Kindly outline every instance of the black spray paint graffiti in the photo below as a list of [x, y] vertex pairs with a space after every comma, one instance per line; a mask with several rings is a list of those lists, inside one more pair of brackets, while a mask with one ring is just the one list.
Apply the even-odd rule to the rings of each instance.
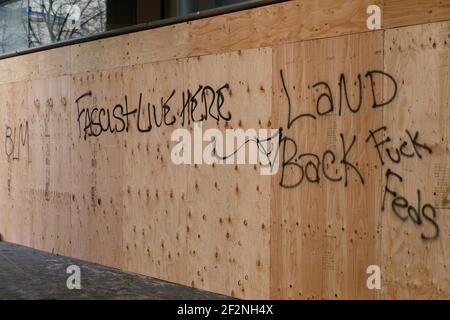
[[[397, 192], [391, 189], [391, 181], [396, 180], [403, 184], [403, 177], [389, 168], [385, 172], [386, 182], [384, 188], [384, 192], [381, 210], [384, 211], [386, 207], [386, 200], [391, 197], [391, 208], [395, 215], [403, 221], [411, 220], [416, 226], [424, 226], [427, 221], [433, 228], [435, 232], [431, 235], [427, 235], [422, 232], [420, 237], [424, 240], [429, 240], [438, 239], [440, 230], [436, 220], [436, 210], [432, 205], [428, 203], [421, 205], [421, 191], [417, 188], [417, 206], [415, 207], [404, 197], [399, 195]], [[384, 126], [372, 131], [371, 129], [365, 142], [372, 141], [377, 152], [381, 166], [384, 166], [389, 159], [393, 165], [400, 164], [403, 159], [412, 158], [416, 157], [421, 160], [425, 153], [432, 154], [432, 149], [424, 143], [419, 142], [419, 131], [412, 135], [409, 130], [405, 130], [406, 139], [397, 147], [395, 148], [384, 146], [390, 143], [391, 139], [387, 132], [387, 128]], [[383, 155], [383, 145], [385, 153]]]
[[[282, 148], [282, 161], [280, 186], [286, 188], [294, 188], [300, 185], [304, 180], [311, 183], [319, 183], [322, 176], [326, 179], [332, 182], [337, 182], [344, 181], [344, 185], [348, 187], [349, 177], [350, 173], [356, 174], [361, 184], [364, 184], [364, 179], [357, 165], [353, 163], [349, 160], [349, 155], [357, 140], [356, 135], [350, 138], [351, 142], [346, 144], [346, 139], [343, 134], [340, 134], [342, 153], [338, 163], [336, 155], [332, 150], [327, 149], [320, 155], [309, 153], [302, 153], [298, 149], [296, 141], [288, 136], [283, 137], [280, 141]], [[292, 115], [293, 111], [291, 100], [287, 85], [282, 70], [280, 70], [280, 76], [283, 87], [283, 91], [286, 97], [288, 104], [288, 110], [287, 129], [289, 129], [299, 120], [303, 118], [308, 118], [312, 120], [316, 120], [318, 116], [324, 116], [336, 111], [333, 95], [329, 84], [323, 81], [317, 82], [308, 88], [314, 88], [323, 87], [326, 91], [320, 94], [316, 100], [315, 110], [317, 114], [307, 113], [300, 113], [295, 116]], [[382, 71], [373, 70], [366, 73], [365, 77], [370, 79], [370, 89], [372, 93], [372, 109], [374, 109], [386, 106], [394, 100], [397, 93], [397, 84], [393, 77]], [[361, 75], [357, 75], [359, 86], [359, 101], [357, 107], [352, 107], [349, 100], [345, 75], [341, 74], [339, 78], [339, 101], [338, 116], [342, 115], [343, 104], [344, 98], [347, 108], [353, 113], [358, 113], [361, 109], [363, 98]], [[390, 98], [384, 101], [377, 97], [376, 93], [377, 81], [383, 80], [383, 78], [391, 81], [393, 85], [394, 89]], [[342, 166], [343, 175], [333, 175], [325, 168], [331, 166]], [[297, 169], [294, 182], [286, 182], [287, 168]], [[289, 153], [288, 148], [290, 143], [294, 152]], [[305, 163], [300, 161], [304, 159]]]
[[29, 153], [30, 149], [29, 140], [29, 125], [27, 120], [26, 122], [14, 127], [6, 126], [5, 135], [5, 153], [7, 157], [8, 161], [19, 161], [21, 158], [22, 149], [25, 149], [29, 162]]
[[420, 237], [424, 240], [433, 240], [438, 238], [440, 230], [436, 220], [436, 209], [431, 204], [427, 203], [422, 205], [421, 192], [418, 188], [417, 191], [417, 206], [415, 206], [408, 201], [405, 197], [401, 196], [395, 191], [391, 189], [391, 180], [397, 179], [401, 184], [403, 181], [403, 177], [389, 169], [388, 168], [385, 175], [386, 177], [386, 184], [384, 188], [384, 192], [381, 210], [384, 211], [388, 197], [392, 198], [391, 205], [391, 209], [399, 219], [405, 222], [409, 219], [417, 226], [422, 226], [426, 222], [430, 224], [433, 228], [435, 232], [430, 235], [427, 235], [422, 232]]
[[[223, 120], [227, 121], [231, 119], [230, 111], [225, 114], [222, 110], [225, 100], [223, 90], [229, 90], [229, 85], [226, 84], [215, 90], [210, 86], [201, 86], [193, 93], [189, 90], [182, 92], [183, 104], [176, 116], [171, 105], [171, 101], [177, 92], [174, 90], [165, 98], [161, 97], [159, 108], [151, 103], [147, 103], [145, 109], [143, 101], [143, 93], [139, 94], [138, 106], [130, 109], [128, 100], [128, 96], [124, 96], [124, 104], [116, 104], [112, 110], [96, 106], [95, 100], [91, 91], [86, 92], [76, 100], [78, 114], [77, 119], [79, 126], [79, 136], [84, 138], [85, 140], [89, 137], [97, 137], [104, 133], [108, 132], [112, 134], [117, 133], [128, 132], [130, 127], [130, 120], [135, 120], [137, 130], [142, 133], [150, 132], [155, 126], [158, 128], [162, 126], [168, 127], [174, 125], [180, 118], [182, 127], [186, 123], [206, 121], [210, 117], [217, 121]], [[81, 108], [81, 102], [89, 97], [92, 101], [92, 108]]]
[[[327, 148], [319, 154], [300, 151], [296, 140], [289, 136], [289, 130], [301, 120], [315, 121], [320, 117], [334, 114], [340, 117], [345, 112], [360, 113], [363, 107], [363, 90], [371, 90], [370, 110], [380, 109], [390, 105], [396, 99], [398, 88], [397, 82], [391, 75], [379, 70], [368, 71], [364, 77], [370, 83], [363, 86], [363, 77], [359, 73], [354, 85], [358, 87], [359, 94], [355, 104], [350, 102], [346, 76], [341, 74], [338, 81], [339, 97], [337, 106], [329, 83], [322, 81], [310, 85], [307, 89], [322, 90], [315, 100], [315, 112], [294, 114], [293, 107], [287, 84], [282, 70], [280, 70], [280, 77], [288, 108], [286, 128], [280, 127], [275, 138], [279, 138], [279, 147], [275, 150], [260, 149], [264, 141], [248, 139], [238, 149], [243, 148], [247, 143], [255, 142], [260, 150], [268, 157], [275, 152], [280, 156], [281, 170], [280, 187], [293, 189], [304, 183], [319, 183], [324, 180], [336, 183], [342, 183], [346, 188], [353, 180], [364, 186], [365, 180], [357, 162], [352, 161], [356, 152], [354, 147], [360, 141], [356, 135], [346, 137], [343, 133], [339, 133], [340, 145], [339, 153]], [[218, 122], [222, 120], [227, 121], [231, 120], [231, 113], [222, 111], [225, 101], [224, 91], [229, 89], [230, 85], [226, 84], [216, 90], [210, 86], [199, 86], [195, 91], [187, 90], [181, 93], [182, 105], [178, 112], [172, 106], [177, 91], [173, 90], [166, 98], [161, 98], [159, 108], [150, 103], [143, 103], [143, 95], [139, 94], [138, 105], [130, 110], [128, 96], [124, 96], [124, 104], [118, 104], [111, 110], [97, 107], [94, 95], [89, 91], [82, 95], [76, 100], [80, 138], [95, 137], [107, 132], [112, 133], [129, 132], [130, 122], [134, 119], [138, 132], [146, 133], [162, 126], [168, 127], [180, 122], [182, 126], [211, 119]], [[420, 141], [418, 131], [413, 135], [409, 130], [405, 131], [407, 138], [396, 148], [386, 148], [386, 144], [392, 140], [386, 134], [387, 126], [369, 131], [363, 143], [372, 143], [377, 153], [382, 167], [388, 159], [394, 165], [399, 163], [404, 158], [422, 158], [425, 153], [432, 153], [432, 149]], [[417, 207], [412, 206], [406, 198], [400, 196], [388, 186], [388, 181], [386, 181], [382, 206], [383, 211], [388, 197], [392, 197], [391, 208], [403, 222], [409, 219], [419, 226], [427, 222], [436, 228], [433, 234], [420, 234], [423, 240], [436, 239], [439, 235], [439, 227], [436, 221], [436, 209], [428, 203], [421, 207], [421, 192], [417, 189], [418, 201]], [[392, 90], [384, 99], [377, 94], [376, 88], [380, 88], [385, 81], [390, 82]], [[402, 183], [404, 178], [387, 168], [386, 178], [396, 177]], [[93, 101], [90, 108], [81, 108], [81, 101], [89, 98]], [[214, 153], [222, 161], [233, 155], [219, 155]], [[399, 212], [401, 208], [406, 209], [407, 216]]]
[[[362, 184], [364, 184], [364, 180], [357, 166], [348, 160], [348, 156], [357, 139], [354, 135], [351, 143], [347, 148], [344, 136], [340, 134], [342, 153], [340, 160], [336, 164], [336, 154], [331, 150], [327, 149], [320, 155], [312, 153], [299, 153], [296, 141], [286, 136], [282, 137], [280, 146], [282, 157], [282, 171], [281, 175], [280, 186], [284, 188], [296, 188], [305, 180], [311, 183], [319, 183], [322, 176], [329, 181], [336, 182], [344, 181], [345, 186], [348, 186], [349, 174], [352, 170], [359, 178]], [[289, 184], [286, 180], [286, 172], [287, 168], [293, 168], [299, 170], [295, 182]], [[331, 166], [342, 166], [343, 175], [339, 175], [331, 172], [333, 171], [338, 172], [337, 168], [329, 168], [328, 164]], [[292, 145], [293, 149], [292, 155], [287, 155], [288, 151], [288, 143]]]
[[[405, 130], [406, 135], [408, 139], [403, 141], [400, 146], [394, 149], [386, 148], [385, 151], [389, 159], [395, 164], [399, 164], [404, 157], [409, 158], [418, 157], [420, 160], [423, 157], [421, 152], [425, 151], [431, 154], [433, 150], [425, 144], [418, 142], [419, 136], [418, 130], [413, 137], [409, 130]], [[386, 134], [387, 129], [385, 125], [373, 131], [369, 129], [369, 135], [366, 140], [366, 142], [372, 140], [376, 149], [381, 165], [385, 165], [385, 158], [382, 151], [382, 146], [392, 141], [388, 135], [384, 140], [383, 138]], [[376, 137], [381, 137], [380, 142]]]
[[266, 138], [260, 138], [257, 136], [248, 137], [239, 145], [235, 149], [235, 150], [227, 154], [219, 154], [217, 151], [217, 145], [215, 139], [213, 140], [214, 142], [212, 152], [214, 157], [220, 161], [225, 161], [235, 156], [250, 143], [254, 143], [257, 147], [258, 151], [263, 159], [267, 162], [270, 169], [270, 171], [274, 171], [276, 164], [276, 160], [279, 155], [279, 138], [283, 136], [281, 127], [275, 133], [270, 136]]
[[[188, 126], [191, 122], [202, 122], [208, 120], [208, 115], [217, 121], [223, 120], [228, 121], [231, 119], [231, 114], [229, 111], [226, 116], [222, 113], [221, 109], [225, 101], [225, 98], [222, 91], [226, 89], [229, 90], [229, 84], [226, 84], [215, 91], [211, 86], [199, 86], [199, 87], [194, 94], [188, 89], [186, 93], [182, 92], [183, 102], [183, 107], [180, 116], [182, 120], [181, 125], [184, 126], [187, 118]], [[197, 96], [200, 94], [203, 107], [199, 118], [195, 118], [195, 111], [198, 106]], [[213, 109], [213, 108], [215, 108], [215, 113]], [[211, 96], [211, 98], [207, 97]]]
[[[370, 79], [370, 89], [372, 93], [372, 109], [383, 107], [389, 105], [395, 98], [397, 94], [397, 84], [394, 78], [390, 75], [382, 71], [375, 70], [366, 72], [365, 77]], [[326, 90], [319, 95], [316, 101], [315, 109], [318, 116], [324, 116], [335, 112], [335, 104], [333, 95], [330, 86], [327, 82], [321, 81], [308, 87], [309, 89], [322, 87]], [[348, 109], [353, 113], [358, 113], [361, 109], [363, 101], [363, 90], [360, 73], [357, 77], [359, 85], [359, 99], [358, 106], [352, 107], [349, 101], [345, 75], [341, 74], [338, 82], [339, 88], [339, 104], [338, 115], [342, 116], [343, 101], [345, 97], [345, 103]], [[286, 97], [288, 104], [288, 111], [287, 128], [290, 129], [296, 121], [305, 117], [315, 120], [318, 118], [315, 114], [307, 113], [300, 113], [294, 117], [292, 114], [293, 113], [291, 100], [283, 72], [284, 71], [280, 70], [280, 76], [283, 87], [283, 91]], [[377, 97], [376, 92], [377, 82], [378, 82], [382, 82], [385, 79], [390, 80], [393, 86], [393, 91], [390, 98], [384, 101]], [[381, 83], [377, 85], [381, 87]], [[325, 110], [323, 107], [325, 102]]]
[[[346, 188], [349, 182], [349, 174], [354, 175], [359, 182], [364, 185], [364, 179], [356, 163], [348, 159], [353, 147], [357, 141], [357, 137], [353, 135], [350, 139], [352, 143], [346, 143], [346, 138], [340, 132], [341, 154], [338, 158], [332, 150], [326, 149], [322, 154], [317, 154], [300, 151], [296, 141], [287, 135], [280, 137], [281, 175], [279, 184], [283, 188], [296, 188], [304, 182], [318, 184], [323, 179], [333, 182], [343, 182]], [[282, 70], [280, 70], [280, 78], [288, 107], [287, 126], [288, 130], [301, 119], [309, 119], [313, 121], [320, 117], [337, 111], [338, 117], [342, 115], [344, 105], [353, 114], [360, 112], [363, 104], [363, 93], [362, 76], [358, 74], [356, 84], [359, 89], [358, 102], [353, 107], [348, 96], [347, 83], [345, 75], [341, 74], [338, 81], [339, 93], [339, 104], [337, 110], [336, 109], [330, 85], [325, 81], [318, 82], [307, 88], [312, 89], [321, 88], [325, 91], [316, 98], [315, 113], [300, 113], [293, 116], [293, 108], [287, 84]], [[384, 212], [387, 199], [392, 197], [391, 206], [392, 210], [401, 221], [411, 220], [415, 225], [424, 226], [426, 222], [434, 228], [433, 234], [421, 233], [421, 239], [426, 240], [431, 240], [439, 238], [439, 226], [436, 220], [436, 209], [429, 203], [422, 205], [421, 191], [417, 188], [417, 206], [412, 205], [407, 199], [391, 189], [391, 181], [394, 177], [402, 184], [403, 178], [389, 168], [386, 171], [386, 183], [381, 208]], [[370, 131], [364, 143], [372, 142], [382, 167], [390, 160], [392, 165], [397, 165], [405, 158], [411, 158], [415, 157], [422, 159], [425, 154], [432, 154], [432, 149], [420, 140], [418, 130], [413, 134], [408, 130], [404, 131], [406, 137], [397, 148], [387, 147], [391, 139], [387, 133], [387, 127], [384, 126]], [[398, 88], [396, 80], [390, 75], [382, 71], [374, 70], [366, 73], [365, 77], [369, 79], [372, 99], [371, 104], [371, 109], [383, 108], [389, 105], [396, 97]], [[382, 87], [380, 81], [390, 81], [393, 88], [389, 98], [384, 100], [377, 97], [375, 87]], [[282, 127], [279, 132], [284, 133]]]

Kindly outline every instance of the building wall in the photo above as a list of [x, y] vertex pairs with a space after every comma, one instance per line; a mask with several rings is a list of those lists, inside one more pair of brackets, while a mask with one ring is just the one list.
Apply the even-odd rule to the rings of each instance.
[[[449, 165], [448, 157], [450, 4], [446, 1], [405, 1], [295, 0], [274, 5], [0, 60], [0, 121], [3, 133], [0, 163], [0, 232], [4, 240], [242, 298], [336, 299], [345, 298], [450, 298]], [[171, 161], [171, 132], [183, 126], [183, 107], [190, 92], [194, 94], [201, 87], [200, 93], [189, 101], [202, 105], [222, 100], [224, 117], [203, 120], [203, 130], [210, 128], [283, 128], [279, 172], [273, 176], [260, 175], [260, 165], [174, 165]], [[133, 109], [141, 105], [141, 130], [148, 125], [149, 105], [153, 128], [148, 132], [139, 131], [136, 114], [129, 117], [128, 129], [118, 120], [113, 128], [121, 132], [89, 136], [87, 110], [113, 114], [117, 105]], [[368, 5], [378, 4], [383, 10], [383, 29], [370, 32], [366, 25]], [[370, 264], [382, 267], [382, 290], [369, 290], [366, 284]], [[170, 106], [166, 122], [160, 115]], [[184, 127], [193, 128], [186, 120]]]

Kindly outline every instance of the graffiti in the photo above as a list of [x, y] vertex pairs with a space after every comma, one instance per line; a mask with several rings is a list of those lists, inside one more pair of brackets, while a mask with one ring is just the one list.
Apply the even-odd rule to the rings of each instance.
[[[405, 139], [398, 148], [393, 149], [394, 151], [390, 148], [386, 148], [385, 151], [388, 157], [393, 163], [397, 164], [401, 162], [402, 158], [412, 158], [416, 156], [420, 159], [423, 157], [421, 151], [425, 151], [432, 155], [432, 149], [425, 144], [418, 142], [419, 134], [417, 130], [413, 137], [409, 130], [405, 130], [409, 143]], [[373, 140], [381, 165], [385, 165], [385, 158], [383, 155], [381, 147], [385, 144], [389, 143], [391, 139], [386, 133], [387, 129], [385, 125], [373, 131], [369, 129], [369, 135], [365, 141]], [[384, 139], [378, 140], [377, 139], [378, 136], [386, 136]], [[395, 156], [393, 155], [395, 152]]]
[[[316, 114], [308, 113], [300, 113], [294, 116], [292, 115], [293, 111], [291, 99], [284, 75], [283, 70], [280, 70], [280, 76], [284, 94], [287, 100], [288, 108], [287, 129], [289, 129], [299, 120], [303, 118], [308, 118], [317, 121], [317, 117], [329, 115], [337, 111], [338, 117], [343, 115], [344, 98], [347, 109], [352, 113], [359, 113], [363, 104], [363, 88], [367, 87], [362, 85], [361, 73], [357, 75], [359, 91], [358, 106], [351, 106], [349, 101], [346, 78], [344, 74], [340, 75], [338, 83], [339, 89], [339, 105], [336, 111], [335, 98], [332, 93], [329, 83], [322, 81], [315, 83], [308, 87], [310, 89], [315, 89], [319, 90], [321, 87], [324, 91], [316, 98], [315, 110]], [[388, 105], [394, 100], [397, 95], [397, 83], [392, 76], [382, 71], [377, 70], [367, 71], [364, 77], [370, 79], [369, 86], [372, 98], [371, 105], [372, 109], [382, 108]], [[376, 88], [382, 86], [383, 81], [388, 81], [393, 85], [393, 90], [389, 98], [384, 100], [377, 97]]]
[[302, 118], [303, 117], [309, 117], [315, 120], [316, 116], [312, 114], [307, 113], [299, 114], [292, 118], [292, 107], [290, 95], [285, 82], [282, 69], [281, 71], [280, 69], [280, 75], [283, 87], [284, 90], [283, 90], [286, 96], [288, 104], [288, 111], [287, 128], [290, 129], [294, 123], [296, 121]]
[[[233, 135], [238, 136], [237, 140], [238, 140], [236, 148], [230, 152], [228, 146], [225, 150], [229, 153], [219, 154], [217, 152], [217, 147], [214, 141], [213, 153], [216, 159], [222, 162], [229, 163], [234, 163], [234, 157], [237, 156], [237, 162], [242, 163], [245, 157], [246, 145], [250, 145], [249, 150], [249, 163], [253, 163], [256, 164], [256, 157], [254, 156], [257, 152], [259, 159], [260, 168], [261, 175], [273, 175], [277, 173], [279, 168], [279, 140], [282, 135], [282, 129], [271, 129], [271, 134], [267, 134], [267, 129], [259, 129], [259, 136], [255, 135], [242, 138], [239, 133], [244, 131], [242, 129], [238, 129]], [[257, 151], [251, 148], [256, 145]], [[227, 138], [227, 143], [229, 143], [231, 139]], [[225, 130], [228, 132], [231, 130]], [[232, 144], [234, 145], [234, 140]]]
[[[260, 171], [262, 175], [274, 175], [278, 170], [278, 151], [280, 131], [275, 129], [249, 129], [245, 131], [242, 128], [225, 130], [225, 135], [218, 128], [210, 128], [203, 133], [202, 122], [195, 122], [192, 136], [190, 130], [183, 128], [179, 128], [173, 131], [171, 137], [171, 141], [179, 142], [173, 148], [171, 154], [172, 163], [176, 165], [203, 164], [212, 165], [251, 164], [255, 165], [259, 163], [261, 167]], [[208, 143], [204, 149], [203, 145], [204, 141]], [[248, 158], [246, 153], [248, 144]]]
[[27, 120], [25, 123], [22, 123], [17, 127], [6, 126], [5, 135], [5, 153], [7, 157], [8, 161], [19, 161], [21, 157], [22, 148], [24, 148], [27, 154], [28, 159], [29, 161], [29, 153], [30, 149], [29, 140], [29, 125]]
[[[300, 185], [304, 179], [311, 183], [319, 183], [322, 175], [327, 180], [333, 182], [339, 182], [343, 180], [347, 188], [349, 178], [348, 177], [350, 171], [354, 172], [358, 177], [363, 185], [364, 179], [359, 169], [347, 158], [356, 141], [355, 135], [347, 148], [344, 136], [340, 134], [342, 150], [342, 155], [338, 163], [334, 151], [328, 149], [323, 152], [320, 156], [313, 153], [303, 153], [298, 155], [298, 149], [297, 144], [293, 139], [286, 136], [281, 138], [281, 147], [282, 159], [281, 166], [282, 170], [281, 175], [280, 186], [284, 188], [294, 188]], [[298, 175], [287, 174], [287, 168], [297, 169]], [[291, 144], [293, 151], [289, 157], [287, 144]], [[294, 182], [286, 182], [286, 175], [294, 178]], [[332, 172], [338, 172], [343, 171], [343, 176]], [[341, 170], [337, 168], [338, 165]]]
[[403, 182], [403, 177], [389, 169], [387, 169], [386, 174], [386, 184], [385, 184], [381, 210], [385, 211], [386, 201], [389, 195], [392, 199], [391, 204], [391, 208], [395, 215], [402, 221], [410, 220], [416, 225], [421, 226], [425, 223], [429, 223], [433, 227], [434, 231], [431, 235], [427, 235], [422, 232], [420, 237], [424, 240], [431, 240], [439, 238], [439, 227], [436, 220], [436, 209], [431, 204], [427, 203], [422, 205], [421, 200], [421, 191], [417, 188], [417, 206], [412, 205], [405, 197], [401, 196], [395, 191], [391, 189], [390, 182], [394, 178], [401, 183]]
[[[386, 126], [368, 130], [365, 140], [360, 139], [356, 136], [345, 137], [343, 133], [339, 134], [341, 146], [339, 155], [330, 149], [325, 149], [322, 153], [317, 154], [300, 150], [296, 140], [289, 135], [289, 130], [302, 119], [314, 121], [323, 116], [329, 115], [333, 113], [340, 117], [346, 109], [353, 115], [361, 112], [363, 105], [363, 90], [368, 87], [371, 92], [370, 110], [375, 110], [389, 106], [396, 99], [398, 88], [396, 80], [390, 74], [377, 70], [373, 70], [366, 73], [364, 78], [369, 80], [369, 85], [363, 85], [363, 79], [360, 73], [356, 76], [357, 80], [354, 84], [358, 89], [357, 101], [352, 105], [348, 95], [346, 75], [341, 74], [338, 81], [339, 103], [336, 107], [330, 84], [322, 80], [307, 87], [320, 93], [315, 100], [314, 113], [299, 113], [293, 116], [293, 106], [284, 73], [280, 69], [280, 79], [284, 95], [287, 102], [287, 116], [286, 123], [287, 131], [281, 130], [283, 134], [280, 139], [281, 173], [279, 184], [282, 188], [292, 189], [298, 187], [303, 183], [313, 183], [317, 184], [324, 180], [334, 183], [343, 183], [346, 188], [350, 181], [358, 181], [362, 186], [366, 183], [358, 165], [351, 160], [356, 151], [351, 152], [356, 143], [372, 144], [375, 150], [381, 165], [385, 170], [386, 182], [383, 193], [381, 209], [384, 212], [389, 201], [391, 210], [402, 222], [411, 221], [416, 225], [424, 227], [428, 224], [427, 232], [421, 232], [420, 237], [424, 240], [433, 240], [439, 238], [439, 229], [435, 207], [428, 203], [423, 204], [421, 189], [417, 189], [417, 204], [413, 203], [393, 190], [393, 180], [403, 183], [404, 179], [390, 168], [386, 168], [388, 162], [392, 166], [400, 164], [403, 159], [417, 158], [422, 160], [426, 154], [432, 154], [432, 149], [421, 140], [419, 131], [411, 131], [407, 129], [399, 145], [394, 146]], [[385, 95], [389, 98], [382, 99], [378, 97], [375, 88], [383, 87], [382, 81], [391, 82], [392, 91]], [[349, 179], [351, 174], [357, 179]], [[434, 231], [428, 232], [431, 227]]]
[[[207, 121], [209, 117], [217, 121], [223, 120], [227, 121], [231, 119], [231, 112], [225, 113], [222, 109], [225, 102], [224, 90], [229, 90], [229, 85], [226, 84], [215, 90], [210, 86], [201, 86], [193, 93], [189, 90], [182, 92], [182, 98], [183, 104], [178, 113], [173, 110], [172, 101], [176, 94], [176, 90], [174, 90], [166, 97], [161, 97], [159, 107], [149, 102], [145, 104], [143, 101], [143, 94], [139, 93], [138, 105], [132, 109], [129, 105], [129, 100], [127, 95], [125, 95], [123, 104], [117, 104], [111, 109], [96, 106], [96, 99], [92, 91], [88, 91], [80, 96], [75, 100], [77, 107], [77, 120], [79, 127], [79, 137], [85, 140], [89, 137], [97, 137], [105, 133], [116, 133], [129, 132], [130, 125], [130, 121], [134, 119], [138, 132], [143, 133], [151, 132], [154, 127], [158, 128], [162, 126], [169, 127], [175, 125], [179, 119], [183, 127], [186, 123]], [[89, 98], [93, 107], [81, 108], [81, 102]], [[199, 107], [203, 104], [203, 108]]]
[[[327, 147], [317, 153], [302, 149], [292, 134], [293, 129], [308, 121], [315, 121], [327, 116], [341, 117], [345, 114], [355, 116], [363, 112], [377, 112], [391, 105], [398, 95], [398, 84], [392, 75], [380, 70], [370, 70], [363, 74], [356, 74], [351, 82], [345, 74], [339, 74], [334, 84], [326, 81], [318, 81], [307, 86], [314, 95], [312, 108], [307, 111], [301, 106], [295, 106], [291, 97], [290, 87], [284, 73], [281, 69], [279, 73], [284, 99], [287, 105], [287, 117], [283, 122], [282, 126], [269, 136], [260, 137], [251, 129], [241, 132], [242, 139], [238, 140], [236, 149], [233, 141], [233, 148], [227, 147], [224, 152], [224, 140], [219, 129], [208, 129], [204, 141], [195, 129], [195, 125], [200, 125], [206, 121], [229, 121], [232, 117], [230, 111], [225, 111], [225, 92], [231, 93], [229, 83], [216, 87], [200, 84], [195, 90], [189, 89], [179, 92], [174, 89], [160, 99], [157, 104], [145, 101], [144, 95], [140, 92], [133, 107], [130, 103], [131, 99], [126, 94], [121, 102], [112, 107], [104, 108], [97, 105], [96, 96], [92, 91], [87, 91], [76, 99], [79, 138], [98, 137], [105, 133], [114, 134], [130, 131], [133, 127], [140, 133], [149, 133], [158, 128], [179, 126], [184, 127], [194, 124], [194, 139], [189, 131], [183, 128], [174, 130], [171, 141], [180, 141], [171, 152], [172, 159], [175, 164], [192, 164], [192, 152], [194, 159], [193, 164], [232, 164], [237, 155], [237, 164], [245, 164], [246, 145], [249, 145], [249, 163], [265, 165], [270, 175], [276, 173], [274, 166], [280, 164], [281, 171], [279, 179], [280, 188], [292, 189], [309, 184], [319, 184], [324, 181], [341, 184], [346, 188], [355, 183], [365, 187], [367, 182], [362, 165], [357, 161], [361, 156], [358, 152], [358, 146], [364, 144], [373, 147], [386, 177], [381, 208], [382, 212], [389, 207], [393, 214], [403, 222], [410, 221], [417, 225], [426, 227], [420, 235], [422, 240], [432, 240], [439, 237], [436, 209], [429, 203], [422, 204], [423, 196], [421, 189], [417, 189], [417, 204], [394, 191], [394, 182], [403, 183], [403, 177], [393, 171], [393, 167], [408, 159], [415, 158], [420, 160], [432, 153], [432, 149], [423, 141], [419, 131], [407, 129], [399, 144], [395, 145], [389, 134], [387, 126], [372, 128], [357, 135], [332, 131], [336, 139], [332, 147]], [[95, 173], [91, 193], [93, 206], [95, 207]], [[357, 93], [350, 99], [349, 87], [351, 83]], [[203, 141], [211, 143], [203, 150]], [[95, 172], [95, 153], [92, 166]], [[273, 148], [267, 147], [270, 142]], [[435, 229], [430, 233], [430, 227]]]
[[[222, 113], [221, 109], [225, 101], [225, 98], [223, 94], [223, 90], [229, 90], [229, 84], [226, 84], [215, 91], [211, 86], [200, 86], [193, 95], [190, 90], [182, 93], [183, 105], [180, 116], [182, 120], [180, 125], [184, 126], [187, 117], [187, 123], [196, 122], [202, 122], [207, 120], [209, 116], [217, 121], [223, 120], [227, 121], [231, 120], [231, 113], [228, 111], [226, 116]], [[195, 118], [195, 111], [198, 106], [197, 96], [200, 94], [203, 105], [202, 112], [199, 118]], [[215, 113], [213, 109], [213, 108], [215, 108]]]
[[[280, 146], [282, 150], [280, 153], [282, 157], [280, 186], [284, 188], [294, 188], [299, 186], [304, 180], [310, 183], [319, 183], [322, 175], [327, 180], [333, 182], [344, 182], [344, 186], [347, 187], [349, 183], [349, 174], [355, 174], [361, 184], [364, 184], [364, 179], [358, 166], [349, 159], [349, 155], [353, 147], [357, 141], [357, 137], [353, 136], [348, 139], [340, 132], [340, 137], [342, 149], [342, 155], [338, 161], [335, 153], [329, 149], [326, 150], [320, 155], [312, 153], [301, 153], [295, 140], [287, 135], [280, 138]], [[288, 131], [299, 120], [303, 118], [308, 118], [314, 121], [319, 117], [328, 115], [334, 112], [339, 116], [342, 116], [344, 105], [352, 113], [359, 113], [363, 104], [363, 87], [361, 74], [357, 74], [359, 92], [357, 105], [352, 106], [348, 97], [347, 82], [345, 75], [341, 74], [338, 81], [339, 91], [339, 104], [337, 110], [335, 106], [335, 102], [330, 85], [324, 81], [320, 81], [313, 84], [309, 88], [317, 89], [322, 88], [323, 90], [317, 98], [315, 105], [315, 110], [316, 114], [308, 113], [300, 113], [294, 116], [292, 115], [293, 109], [290, 95], [283, 71], [284, 70], [280, 70], [280, 77], [288, 107], [287, 126]], [[365, 77], [369, 79], [372, 100], [370, 108], [375, 109], [389, 105], [395, 98], [397, 94], [397, 84], [394, 78], [385, 72], [376, 70], [366, 72]], [[393, 87], [393, 91], [388, 99], [383, 100], [377, 97], [375, 88], [382, 85], [379, 82], [384, 80], [390, 81]], [[287, 174], [288, 167], [295, 170], [298, 174]], [[288, 175], [294, 182], [285, 182]], [[291, 152], [287, 151], [290, 147]], [[331, 171], [335, 172], [333, 175]]]

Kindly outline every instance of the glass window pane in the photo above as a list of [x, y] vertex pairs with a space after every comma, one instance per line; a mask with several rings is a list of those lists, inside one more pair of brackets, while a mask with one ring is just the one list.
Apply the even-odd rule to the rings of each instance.
[[29, 28], [30, 46], [37, 46], [91, 35], [105, 31], [106, 13], [106, 4], [105, 0], [29, 0]]
[[28, 48], [27, 31], [27, 5], [22, 1], [0, 1], [0, 54], [21, 50]]

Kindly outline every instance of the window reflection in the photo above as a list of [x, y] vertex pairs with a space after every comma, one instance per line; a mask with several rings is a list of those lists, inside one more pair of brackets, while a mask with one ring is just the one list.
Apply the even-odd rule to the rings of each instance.
[[183, 16], [196, 12], [223, 6], [236, 4], [248, 1], [247, 0], [107, 0], [0, 0], [0, 54], [48, 44], [92, 35], [115, 29], [172, 17]]
[[24, 49], [28, 47], [28, 42], [26, 30], [27, 30], [27, 5], [23, 6], [23, 1], [6, 1], [0, 2], [0, 53], [4, 53]]
[[106, 7], [105, 0], [30, 0], [28, 13], [30, 46], [35, 46], [67, 40], [79, 37], [86, 36], [105, 31], [106, 11]]

